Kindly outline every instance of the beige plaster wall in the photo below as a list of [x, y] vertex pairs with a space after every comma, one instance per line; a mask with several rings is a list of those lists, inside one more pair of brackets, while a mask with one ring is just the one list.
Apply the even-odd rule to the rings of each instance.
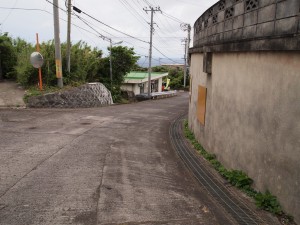
[[163, 78], [159, 78], [158, 85], [158, 92], [161, 92], [162, 90], [162, 84]]
[[[189, 114], [189, 123], [197, 138], [208, 151], [215, 153], [220, 161], [229, 168], [244, 170], [255, 182], [255, 187], [261, 191], [269, 190], [278, 197], [285, 210], [295, 216], [296, 221], [300, 223], [300, 98], [300, 52], [241, 52], [237, 53], [213, 53], [212, 66], [212, 75], [203, 74], [203, 54], [192, 54], [191, 63], [192, 90]], [[200, 125], [197, 119], [196, 110], [199, 84], [207, 87], [207, 102], [205, 126]]]
[[128, 91], [134, 91], [133, 84], [122, 84], [121, 86], [121, 90]]

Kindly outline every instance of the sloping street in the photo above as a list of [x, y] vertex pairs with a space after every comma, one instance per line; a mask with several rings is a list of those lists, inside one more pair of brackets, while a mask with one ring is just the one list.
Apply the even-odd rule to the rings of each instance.
[[44, 225], [77, 224], [89, 225], [102, 224], [168, 224], [172, 225], [201, 224], [235, 224], [231, 218], [217, 202], [211, 198], [205, 189], [198, 184], [172, 148], [169, 139], [169, 128], [172, 120], [187, 110], [188, 94], [180, 94], [179, 96], [167, 99], [132, 104], [90, 109], [70, 109], [66, 110], [48, 109], [33, 110], [29, 109], [1, 109], [0, 114], [1, 118], [0, 125], [0, 225]]

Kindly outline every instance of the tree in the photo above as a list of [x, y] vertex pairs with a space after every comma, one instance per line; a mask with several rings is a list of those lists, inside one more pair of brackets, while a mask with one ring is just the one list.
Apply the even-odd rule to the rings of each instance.
[[[168, 77], [170, 80], [170, 85], [171, 89], [178, 89], [183, 88], [184, 74], [183, 70], [181, 69], [170, 69], [169, 72]], [[187, 85], [189, 85], [189, 77], [187, 77]]]
[[[72, 45], [71, 52], [71, 70], [69, 74], [66, 66], [66, 59], [65, 55], [66, 44], [63, 42], [61, 46], [62, 50], [62, 56], [63, 60], [62, 63], [64, 84], [69, 85], [75, 85], [83, 83], [87, 81], [99, 81], [98, 69], [102, 55], [102, 51], [95, 48], [93, 49], [84, 42], [80, 41]], [[21, 39], [15, 39], [15, 47], [18, 53], [18, 58], [16, 68], [17, 78], [18, 82], [25, 86], [30, 86], [34, 85], [38, 83], [38, 79], [37, 70], [33, 68], [29, 61], [30, 54], [35, 51], [35, 47]], [[42, 67], [42, 71], [43, 83], [48, 86], [56, 86], [57, 80], [55, 74], [56, 74], [55, 61], [55, 50], [54, 41], [52, 40], [50, 41], [41, 43], [40, 47], [42, 56], [44, 57], [44, 64]]]
[[[124, 80], [124, 76], [131, 71], [135, 66], [139, 57], [135, 55], [134, 49], [121, 46], [117, 46], [107, 49], [112, 52], [113, 85], [111, 85], [110, 76], [110, 66], [109, 57], [102, 58], [102, 51], [96, 48], [92, 48], [82, 41], [72, 44], [71, 53], [71, 69], [70, 73], [67, 71], [65, 54], [66, 44], [62, 43], [62, 64], [64, 84], [74, 86], [87, 82], [102, 82], [112, 93], [114, 100], [116, 100], [120, 97], [121, 91], [120, 87]], [[11, 45], [11, 39], [5, 36], [5, 45], [3, 41], [1, 46], [8, 46], [13, 48], [11, 52], [18, 55], [12, 62], [17, 62], [14, 68], [13, 63], [10, 69], [12, 69], [16, 75], [17, 81], [26, 87], [38, 84], [38, 75], [37, 70], [30, 63], [30, 54], [35, 51], [35, 46], [22, 39], [16, 38]], [[42, 69], [43, 84], [47, 86], [56, 86], [55, 51], [54, 40], [41, 43], [40, 47], [41, 53], [44, 58], [44, 62]], [[6, 50], [8, 53], [8, 50], [4, 47], [2, 51]], [[7, 52], [6, 56], [9, 55]]]
[[168, 72], [169, 71], [167, 67], [161, 66], [154, 66], [156, 67], [152, 67], [152, 72]]
[[112, 83], [113, 84], [111, 87], [110, 76], [110, 66], [109, 57], [103, 58], [100, 63], [99, 70], [100, 82], [104, 84], [112, 93], [113, 98], [114, 102], [120, 98], [121, 91], [120, 87], [124, 80], [124, 76], [131, 71], [135, 66], [139, 58], [139, 57], [135, 55], [134, 49], [122, 46], [115, 46], [111, 48], [113, 49], [108, 48], [109, 51], [111, 51], [112, 57], [112, 71], [113, 76]]
[[5, 34], [0, 35], [0, 80], [2, 80], [5, 78], [10, 78], [10, 74], [13, 74], [15, 63], [16, 65], [16, 53], [13, 46], [12, 41], [12, 40], [8, 35], [8, 33], [3, 33]]

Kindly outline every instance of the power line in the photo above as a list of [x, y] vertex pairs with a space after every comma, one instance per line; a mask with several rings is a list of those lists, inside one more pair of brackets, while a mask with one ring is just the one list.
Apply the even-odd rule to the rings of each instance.
[[[139, 22], [141, 22], [142, 25], [144, 25], [143, 20], [147, 25], [148, 23], [144, 17], [139, 14], [139, 13], [130, 3], [125, 0], [119, 0], [128, 10]], [[137, 14], [139, 17], [139, 18], [136, 16]], [[134, 11], [131, 11], [132, 10]]]
[[104, 40], [109, 42], [111, 39], [105, 36], [99, 32], [91, 26], [77, 15], [76, 15], [78, 18], [79, 19], [90, 28], [93, 30], [97, 33], [98, 33], [99, 37], [103, 39]]
[[8, 14], [4, 19], [1, 24], [3, 25], [3, 24], [8, 18], [11, 14], [13, 10], [12, 8], [15, 7], [18, 1], [19, 0], [16, 0], [13, 6]]
[[52, 2], [48, 1], [50, 0], [44, 0], [47, 2], [59, 9], [65, 12], [66, 14], [67, 12], [67, 10], [65, 10]]
[[[73, 5], [73, 10], [79, 13], [82, 13], [86, 15], [96, 21], [112, 29], [129, 37], [137, 40], [148, 44], [149, 42], [144, 41], [140, 39], [125, 33], [114, 28], [104, 23], [84, 12], [78, 8], [74, 6]], [[108, 38], [107, 37], [103, 35], [96, 30], [90, 25], [89, 26], [88, 22], [81, 17], [78, 17], [78, 15], [74, 14], [77, 17], [89, 27], [90, 28], [95, 31], [98, 35], [95, 36], [100, 37], [98, 36], [99, 34], [102, 39], [102, 36], [106, 38]], [[44, 0], [51, 4], [63, 11], [66, 12], [68, 12], [67, 11], [58, 6], [53, 4], [53, 3], [48, 0]], [[107, 33], [109, 32], [103, 31]], [[132, 44], [128, 42], [127, 42], [127, 43]], [[82, 28], [80, 26], [81, 30]], [[83, 30], [87, 30], [85, 29], [83, 29]], [[127, 41], [123, 41], [125, 42]]]
[[175, 63], [179, 63], [177, 62], [172, 59], [168, 57], [163, 53], [156, 47], [153, 45], [153, 48], [166, 58], [171, 61]]
[[0, 7], [0, 9], [6, 9], [17, 10], [32, 11], [40, 11], [45, 12], [52, 15], [52, 13], [48, 11], [42, 9], [34, 8], [25, 8], [13, 7], [9, 8], [11, 7]]
[[[30, 11], [39, 11], [44, 12], [50, 15], [52, 15], [54, 14], [48, 11], [43, 9], [33, 8], [23, 8], [17, 7], [19, 8], [13, 7], [15, 8], [4, 7], [0, 7], [0, 9], [11, 9], [15, 10]], [[71, 23], [72, 25], [78, 29], [79, 29], [94, 35], [99, 38], [99, 34], [94, 33], [89, 30], [86, 29], [74, 23]], [[65, 22], [68, 22], [65, 19], [61, 18], [59, 19]], [[85, 33], [81, 33], [84, 35], [85, 35]], [[92, 41], [96, 44], [93, 40]]]
[[[97, 34], [95, 34], [91, 32], [88, 33], [91, 33], [97, 36], [98, 37], [100, 36], [98, 31], [96, 30], [95, 29], [95, 25], [79, 16], [75, 14], [73, 15], [75, 16], [83, 22], [90, 28], [97, 32]], [[112, 37], [122, 39], [127, 38], [131, 38], [129, 37], [118, 37], [102, 29], [101, 30], [104, 32], [112, 36], [108, 39], [111, 39]], [[133, 46], [133, 47], [136, 46], [140, 48], [146, 49], [145, 47], [139, 46], [132, 43], [128, 41], [123, 40], [123, 42]], [[99, 29], [101, 28], [97, 28]]]
[[184, 23], [184, 22], [178, 19], [177, 18], [170, 15], [164, 12], [162, 12], [163, 15], [172, 20], [179, 23]]
[[[74, 13], [75, 16], [91, 29], [95, 32], [92, 32], [74, 23], [71, 24], [81, 30], [82, 30], [94, 35], [94, 36], [98, 37], [102, 35], [103, 36], [107, 38], [107, 37], [99, 32], [94, 28], [96, 26], [91, 26], [88, 21], [79, 16], [80, 17], [79, 19], [77, 14], [76, 16]], [[22, 10], [27, 11], [39, 11], [44, 12], [48, 14], [52, 15], [54, 14], [46, 10], [37, 8], [31, 8], [11, 7], [0, 7], [0, 9]], [[148, 44], [150, 43], [142, 40], [138, 37], [134, 37], [125, 33], [121, 32], [116, 29], [115, 30], [125, 35], [127, 36], [125, 37], [119, 37], [113, 35], [103, 30], [105, 32], [115, 37], [116, 38], [125, 38], [127, 37], [136, 39], [143, 42]], [[166, 58], [172, 61], [173, 62], [178, 63], [168, 57], [163, 53], [156, 47], [154, 47], [156, 50]], [[180, 37], [162, 37], [158, 36], [162, 39], [165, 38], [175, 38], [173, 39], [182, 38]], [[127, 41], [123, 41], [133, 46], [135, 46], [136, 45]], [[67, 12], [67, 11], [60, 7], [56, 5], [59, 9], [65, 12]], [[48, 0], [44, 0], [47, 2], [53, 5], [53, 3]], [[59, 19], [65, 22], [67, 21], [62, 18]], [[147, 49], [141, 46], [138, 46], [138, 47]], [[94, 18], [91, 17], [91, 18], [95, 20]], [[96, 20], [98, 22], [97, 20], [96, 18]]]
[[86, 13], [78, 8], [74, 6], [73, 5], [73, 10], [79, 13], [82, 13], [96, 21], [108, 27], [113, 30], [123, 34], [134, 39], [145, 43], [150, 43], [148, 42], [143, 40], [135, 37], [126, 33], [123, 32], [117, 29], [112, 27], [90, 15]]

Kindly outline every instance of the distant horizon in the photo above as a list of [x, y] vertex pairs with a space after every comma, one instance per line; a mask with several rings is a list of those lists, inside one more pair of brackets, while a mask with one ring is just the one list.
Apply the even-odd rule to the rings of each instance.
[[[151, 67], [160, 66], [164, 64], [184, 64], [184, 59], [178, 58], [158, 58], [154, 57], [153, 59], [152, 57]], [[139, 59], [137, 63], [140, 67], [148, 68], [149, 64], [148, 58], [142, 57], [144, 58]]]

